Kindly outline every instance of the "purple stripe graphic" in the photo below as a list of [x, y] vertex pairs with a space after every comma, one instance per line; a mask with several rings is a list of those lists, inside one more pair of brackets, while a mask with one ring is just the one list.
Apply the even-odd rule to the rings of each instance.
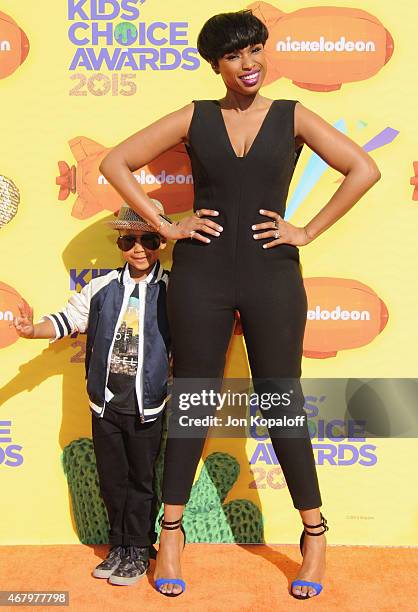
[[366, 143], [363, 147], [366, 152], [369, 152], [388, 144], [392, 142], [396, 138], [400, 131], [394, 129], [390, 127], [387, 127], [374, 137]]

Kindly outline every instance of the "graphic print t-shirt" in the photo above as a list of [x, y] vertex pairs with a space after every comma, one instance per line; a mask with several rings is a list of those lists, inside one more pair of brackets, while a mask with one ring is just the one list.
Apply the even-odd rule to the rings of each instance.
[[129, 299], [128, 304], [119, 328], [116, 333], [115, 340], [111, 357], [109, 374], [107, 386], [114, 396], [108, 405], [116, 411], [134, 415], [138, 411], [135, 389], [136, 377], [138, 366], [139, 322], [139, 288], [137, 283], [135, 287]]

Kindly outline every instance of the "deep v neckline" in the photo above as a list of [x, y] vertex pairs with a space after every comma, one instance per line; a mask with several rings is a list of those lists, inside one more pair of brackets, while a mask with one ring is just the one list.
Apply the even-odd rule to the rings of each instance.
[[271, 114], [272, 108], [277, 100], [273, 100], [257, 132], [255, 137], [245, 155], [243, 156], [238, 156], [233, 148], [232, 144], [226, 125], [225, 120], [222, 113], [222, 109], [218, 100], [213, 100], [218, 110], [223, 128], [224, 133], [227, 143], [229, 149], [234, 157], [234, 158], [239, 159], [245, 160], [249, 155], [253, 149], [256, 144], [259, 137], [263, 130], [268, 119]]

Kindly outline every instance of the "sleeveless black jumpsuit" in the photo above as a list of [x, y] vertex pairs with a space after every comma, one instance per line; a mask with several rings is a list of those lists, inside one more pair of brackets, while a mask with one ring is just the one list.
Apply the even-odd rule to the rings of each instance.
[[[173, 251], [173, 262], [167, 295], [174, 361], [174, 379], [222, 377], [227, 349], [234, 326], [234, 311], [239, 310], [253, 380], [288, 378], [300, 380], [302, 347], [307, 313], [307, 300], [299, 266], [299, 252], [297, 247], [285, 244], [264, 250], [261, 245], [273, 239], [254, 239], [252, 225], [270, 220], [259, 213], [259, 209], [275, 210], [284, 218], [288, 189], [300, 151], [295, 152], [294, 125], [295, 100], [274, 100], [250, 149], [244, 157], [238, 157], [232, 148], [218, 100], [200, 100], [195, 102], [187, 148], [191, 161], [194, 184], [194, 210], [205, 208], [219, 210], [219, 217], [208, 217], [224, 227], [219, 237], [211, 236], [209, 245], [195, 239], [178, 240]], [[299, 509], [315, 508], [322, 505], [311, 441], [306, 427], [295, 437], [275, 437], [269, 432], [295, 507]], [[166, 447], [163, 486], [163, 502], [170, 504], [187, 504], [204, 443], [203, 437], [187, 439], [168, 436]], [[292, 411], [306, 416], [302, 400]], [[281, 414], [280, 407], [273, 412], [275, 417]], [[267, 416], [273, 416], [271, 408]]]

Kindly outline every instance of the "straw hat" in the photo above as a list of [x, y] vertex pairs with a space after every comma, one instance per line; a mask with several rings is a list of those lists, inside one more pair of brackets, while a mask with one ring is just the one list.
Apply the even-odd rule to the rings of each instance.
[[[125, 203], [124, 203], [120, 209], [116, 219], [108, 222], [108, 225], [112, 228], [118, 230], [140, 230], [154, 232], [156, 231], [154, 227], [150, 226], [145, 219], [144, 219]], [[151, 198], [151, 200], [157, 208], [158, 212], [164, 214], [164, 209], [162, 203], [155, 199]]]

